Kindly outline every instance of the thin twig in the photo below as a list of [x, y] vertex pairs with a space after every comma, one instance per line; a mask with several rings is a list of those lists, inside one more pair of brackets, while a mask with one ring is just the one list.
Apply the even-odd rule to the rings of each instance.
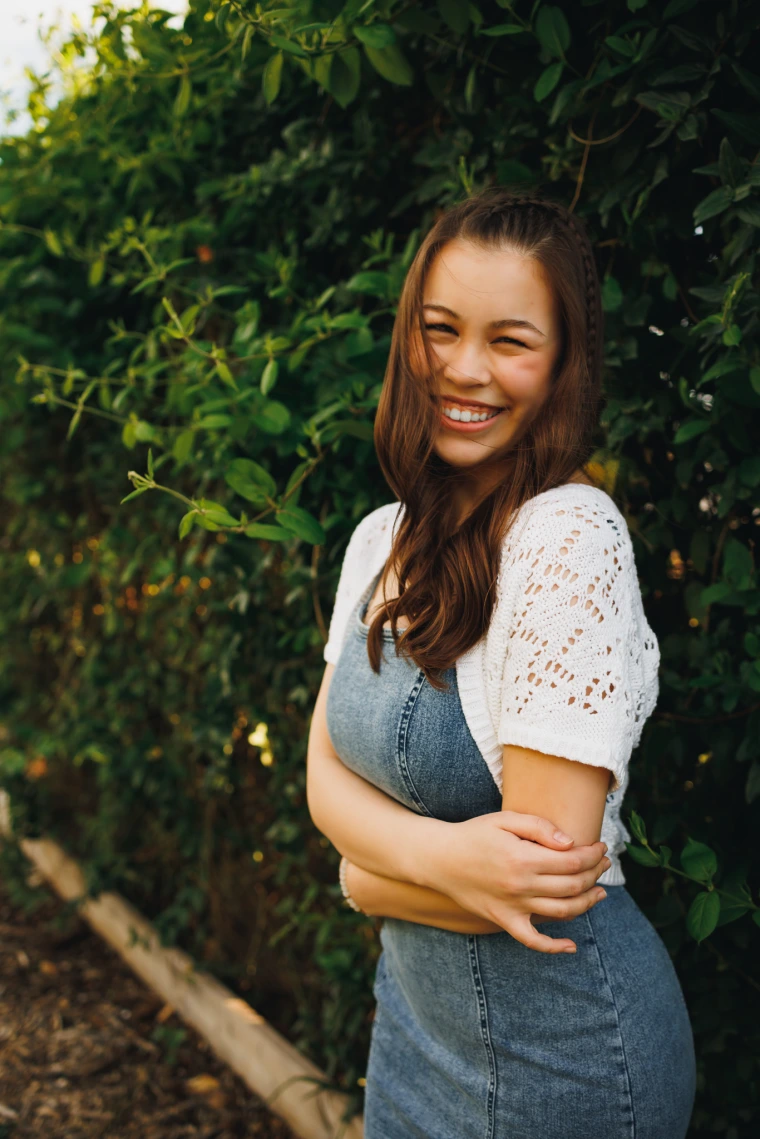
[[[585, 146], [573, 198], [568, 208], [570, 213], [573, 211], [579, 199], [584, 178], [590, 150], [591, 143], [590, 138], [586, 146]], [[589, 134], [593, 129], [594, 122], [596, 115], [596, 109], [589, 125]]]
[[636, 119], [644, 108], [640, 105], [636, 111], [626, 124], [610, 135], [602, 139], [594, 140], [590, 137], [587, 139], [579, 136], [572, 130], [572, 125], [568, 125], [568, 132], [574, 140], [581, 144], [589, 147], [595, 145], [601, 145], [614, 140], [620, 136]]

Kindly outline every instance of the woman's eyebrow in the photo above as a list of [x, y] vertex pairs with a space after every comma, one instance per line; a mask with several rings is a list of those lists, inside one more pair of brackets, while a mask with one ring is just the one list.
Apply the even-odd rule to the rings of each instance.
[[[523, 328], [534, 331], [540, 336], [545, 337], [544, 333], [529, 321], [516, 318], [505, 318], [503, 319], [489, 322], [487, 328], [497, 329], [507, 327], [512, 327]], [[446, 306], [435, 303], [425, 303], [422, 308], [429, 309], [433, 309], [446, 313], [455, 319], [461, 319], [459, 315]]]

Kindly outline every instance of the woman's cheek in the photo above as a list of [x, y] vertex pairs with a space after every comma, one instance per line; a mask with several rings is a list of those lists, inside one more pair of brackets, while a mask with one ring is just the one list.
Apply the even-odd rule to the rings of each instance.
[[501, 385], [508, 398], [518, 403], [529, 404], [541, 404], [548, 394], [550, 389], [551, 371], [548, 362], [542, 358], [526, 357], [513, 358], [508, 369], [501, 378]]

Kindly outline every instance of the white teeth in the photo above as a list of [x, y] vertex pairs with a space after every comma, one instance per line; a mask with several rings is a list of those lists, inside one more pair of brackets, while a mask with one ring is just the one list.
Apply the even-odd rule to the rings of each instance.
[[482, 422], [495, 416], [498, 412], [493, 413], [486, 411], [479, 413], [466, 409], [455, 408], [444, 408], [443, 412], [447, 417], [456, 421], [469, 422]]

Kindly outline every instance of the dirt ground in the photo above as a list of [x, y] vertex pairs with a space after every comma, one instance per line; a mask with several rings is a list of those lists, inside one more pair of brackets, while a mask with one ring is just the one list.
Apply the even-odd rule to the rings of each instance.
[[128, 969], [119, 956], [74, 915], [59, 929], [50, 922], [64, 907], [53, 893], [33, 915], [13, 905], [0, 879], [0, 1139], [286, 1139], [295, 1139], [291, 1128], [270, 1113], [240, 1079], [216, 1059], [210, 1047]]

